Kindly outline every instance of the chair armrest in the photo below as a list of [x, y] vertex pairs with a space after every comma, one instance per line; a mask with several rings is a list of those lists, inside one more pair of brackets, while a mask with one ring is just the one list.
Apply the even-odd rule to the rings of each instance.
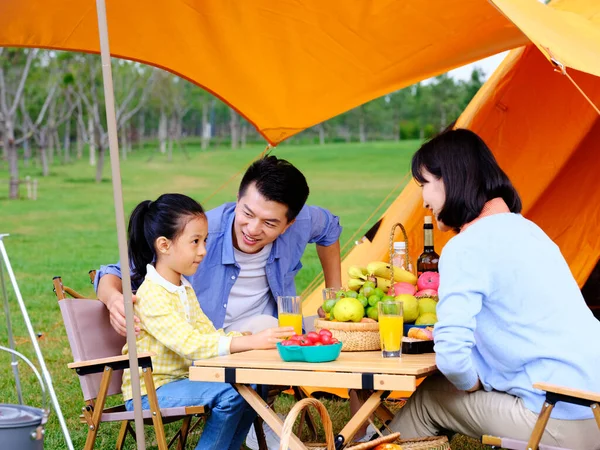
[[[75, 370], [81, 376], [102, 372], [108, 366], [115, 370], [120, 370], [129, 368], [129, 355], [119, 355], [119, 356], [69, 363], [68, 367]], [[148, 367], [152, 368], [151, 357], [156, 354], [152, 352], [138, 353], [138, 362], [141, 368]]]
[[533, 387], [544, 391], [548, 392], [581, 399], [588, 400], [592, 402], [600, 402], [600, 393], [593, 392], [580, 390], [546, 383], [539, 382], [541, 383], [534, 383]]

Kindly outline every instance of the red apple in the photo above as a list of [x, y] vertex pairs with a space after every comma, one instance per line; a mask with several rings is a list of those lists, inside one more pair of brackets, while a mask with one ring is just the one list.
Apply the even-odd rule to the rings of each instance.
[[428, 271], [421, 274], [418, 279], [417, 283], [417, 287], [419, 291], [427, 289], [432, 289], [437, 291], [439, 286], [439, 273], [435, 272]]
[[394, 297], [401, 294], [405, 294], [414, 295], [416, 291], [415, 286], [410, 283], [406, 282], [397, 282], [388, 290], [388, 295], [394, 296]]
[[436, 290], [430, 289], [425, 289], [418, 291], [415, 295], [415, 297], [419, 298], [426, 297], [436, 297], [438, 296], [438, 292]]

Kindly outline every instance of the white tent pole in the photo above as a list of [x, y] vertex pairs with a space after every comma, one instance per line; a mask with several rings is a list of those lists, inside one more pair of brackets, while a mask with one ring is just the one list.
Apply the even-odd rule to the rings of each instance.
[[136, 339], [134, 329], [134, 320], [130, 274], [130, 266], [128, 256], [120, 167], [118, 141], [112, 75], [105, 0], [96, 0], [99, 35], [107, 122], [114, 202], [115, 208], [119, 255], [121, 264], [122, 282], [126, 322], [127, 340], [129, 356], [134, 409], [135, 426], [137, 446], [137, 450], [145, 450], [144, 427], [142, 414], [141, 393], [137, 358]]
[[33, 346], [41, 369], [42, 375], [48, 389], [54, 409], [57, 415], [58, 420], [63, 432], [66, 444], [69, 450], [73, 450], [73, 444], [55, 392], [50, 374], [48, 370], [40, 348], [21, 293], [4, 245], [3, 237], [7, 236], [7, 234], [0, 234], [0, 253], [3, 259], [10, 279], [30, 337]]

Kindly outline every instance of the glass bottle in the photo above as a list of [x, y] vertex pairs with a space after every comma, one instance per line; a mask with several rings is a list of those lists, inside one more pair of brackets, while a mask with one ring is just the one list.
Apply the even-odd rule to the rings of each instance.
[[432, 216], [425, 216], [423, 230], [424, 228], [424, 250], [417, 260], [417, 276], [420, 276], [424, 272], [430, 271], [434, 272], [438, 272], [438, 266], [439, 256], [434, 249]]

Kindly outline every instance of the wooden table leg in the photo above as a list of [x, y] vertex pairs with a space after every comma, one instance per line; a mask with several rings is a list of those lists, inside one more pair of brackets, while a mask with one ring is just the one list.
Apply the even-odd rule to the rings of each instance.
[[352, 439], [358, 430], [379, 407], [382, 400], [382, 396], [387, 391], [374, 391], [369, 397], [351, 419], [344, 427], [336, 437], [335, 440], [336, 450], [343, 449]]
[[[235, 384], [235, 387], [248, 403], [262, 418], [277, 435], [281, 437], [283, 425], [282, 421], [277, 415], [260, 396], [256, 391], [247, 385], [239, 384]], [[292, 434], [290, 441], [290, 448], [293, 450], [306, 450], [306, 448], [296, 435]]]

